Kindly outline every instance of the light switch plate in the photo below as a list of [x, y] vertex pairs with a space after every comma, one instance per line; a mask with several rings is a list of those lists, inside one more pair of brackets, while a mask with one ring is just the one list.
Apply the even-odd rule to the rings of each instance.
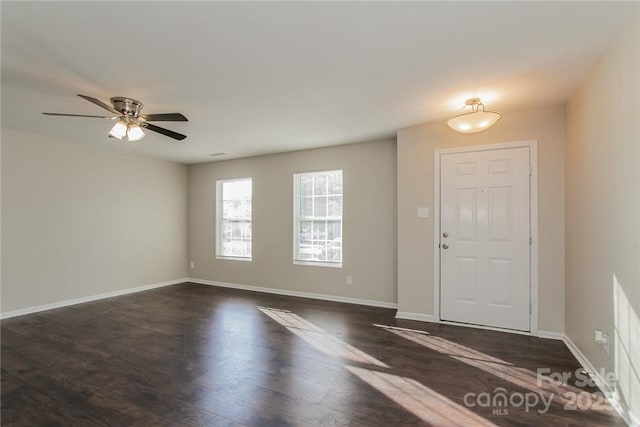
[[429, 216], [429, 208], [427, 207], [419, 207], [417, 210], [417, 214], [418, 218], [428, 218]]

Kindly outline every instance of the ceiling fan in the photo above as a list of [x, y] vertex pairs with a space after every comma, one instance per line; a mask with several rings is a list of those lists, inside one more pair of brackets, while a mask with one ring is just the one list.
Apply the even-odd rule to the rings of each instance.
[[147, 129], [181, 141], [187, 136], [149, 123], [151, 121], [189, 121], [186, 117], [179, 113], [141, 114], [143, 106], [141, 102], [134, 99], [123, 97], [114, 97], [110, 98], [111, 106], [95, 98], [89, 96], [78, 94], [78, 96], [111, 112], [114, 116], [106, 116], [44, 112], [43, 115], [80, 117], [101, 118], [112, 120], [118, 120], [109, 133], [109, 137], [131, 141], [136, 141], [142, 139], [145, 135], [142, 129]]

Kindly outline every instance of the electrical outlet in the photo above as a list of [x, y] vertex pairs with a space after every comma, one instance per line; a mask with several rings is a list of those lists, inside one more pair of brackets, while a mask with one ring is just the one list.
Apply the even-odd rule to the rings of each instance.
[[352, 278], [352, 276], [351, 275], [347, 275], [346, 278], [346, 283], [347, 285], [351, 285], [353, 283]]
[[190, 263], [190, 268], [193, 269], [195, 268], [195, 263], [196, 262], [192, 261]]

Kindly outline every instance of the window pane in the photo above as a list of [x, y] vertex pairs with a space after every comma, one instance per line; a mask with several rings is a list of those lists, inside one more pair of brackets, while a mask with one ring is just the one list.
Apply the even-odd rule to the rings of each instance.
[[317, 243], [318, 241], [322, 241], [326, 240], [326, 222], [324, 221], [314, 221], [313, 228], [313, 241]]
[[326, 195], [327, 193], [328, 185], [327, 187], [327, 182], [328, 180], [327, 175], [321, 174], [323, 175], [316, 175], [314, 178], [313, 194], [316, 195]]
[[233, 233], [232, 234], [232, 239], [235, 241], [241, 241], [242, 239], [242, 223], [234, 222], [232, 224]]
[[332, 240], [341, 239], [341, 221], [328, 221], [327, 230], [327, 239], [331, 241]]
[[222, 236], [221, 237], [223, 241], [226, 241], [231, 240], [232, 236], [232, 224], [226, 221], [222, 222], [221, 232]]
[[335, 172], [337, 173], [332, 173], [328, 175], [328, 193], [331, 195], [342, 194], [342, 176], [341, 172]]
[[327, 216], [332, 217], [340, 217], [342, 213], [342, 196], [330, 196], [328, 199], [328, 209]]
[[313, 237], [313, 221], [301, 221], [300, 223], [299, 234], [299, 240], [302, 244], [302, 242], [306, 242], [310, 243]]
[[300, 187], [301, 195], [304, 196], [309, 196], [313, 194], [313, 176], [306, 174], [304, 174], [300, 176]]
[[326, 251], [326, 261], [333, 262], [341, 262], [342, 260], [342, 251], [341, 247], [334, 245], [329, 245]]
[[233, 217], [233, 202], [231, 201], [223, 201], [222, 217], [224, 218], [228, 218]]
[[236, 215], [235, 215], [237, 218], [250, 219], [252, 215], [252, 205], [251, 200], [243, 200], [237, 202], [237, 206]]
[[327, 215], [327, 198], [326, 196], [323, 196], [319, 197], [314, 197], [314, 217], [319, 218], [326, 217]]
[[313, 197], [309, 197], [303, 196], [301, 200], [300, 207], [300, 213], [301, 217], [309, 217], [313, 216]]
[[249, 221], [245, 221], [243, 222], [242, 223], [242, 232], [243, 240], [249, 240], [250, 242], [251, 236], [251, 222]]
[[252, 189], [251, 180], [239, 180], [235, 181], [229, 181], [223, 182], [223, 200], [250, 200], [252, 195]]

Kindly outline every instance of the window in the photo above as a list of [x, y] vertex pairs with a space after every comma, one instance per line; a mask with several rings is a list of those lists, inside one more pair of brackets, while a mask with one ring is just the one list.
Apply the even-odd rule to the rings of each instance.
[[217, 181], [217, 205], [216, 250], [216, 257], [221, 258], [226, 258], [242, 260], [251, 260], [252, 252], [252, 178], [242, 178], [244, 179], [224, 180]]
[[299, 264], [318, 265], [336, 267], [342, 267], [342, 209], [343, 203], [342, 170], [294, 174], [294, 263]]

